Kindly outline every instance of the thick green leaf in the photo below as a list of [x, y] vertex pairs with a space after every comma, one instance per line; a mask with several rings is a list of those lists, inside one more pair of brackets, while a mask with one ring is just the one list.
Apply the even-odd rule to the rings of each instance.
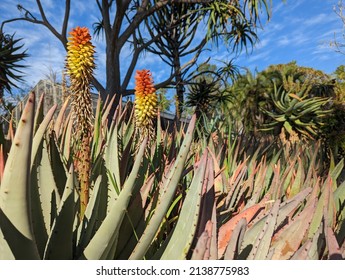
[[10, 253], [5, 250], [0, 252], [0, 259], [12, 259], [13, 255], [17, 259], [39, 259], [39, 253], [34, 239], [30, 209], [30, 181], [29, 177], [31, 162], [31, 152], [33, 133], [34, 117], [35, 97], [34, 93], [30, 93], [27, 104], [24, 109], [23, 114], [20, 120], [6, 164], [0, 190], [0, 227], [4, 238], [0, 239], [0, 247], [7, 247], [7, 245], [1, 245], [1, 243], [7, 243], [13, 253], [10, 255], [3, 255]]
[[205, 174], [207, 163], [210, 164], [211, 161], [207, 162], [208, 161], [207, 156], [207, 149], [203, 156], [193, 177], [193, 179], [189, 188], [185, 199], [175, 228], [171, 238], [161, 258], [162, 259], [170, 260], [185, 259], [188, 253], [192, 243], [197, 226], [199, 215], [200, 210], [201, 194], [203, 186], [207, 184], [208, 178]]

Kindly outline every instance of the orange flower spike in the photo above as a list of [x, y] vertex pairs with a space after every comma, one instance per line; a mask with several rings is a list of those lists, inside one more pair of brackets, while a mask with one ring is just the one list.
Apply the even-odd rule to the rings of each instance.
[[70, 77], [72, 97], [72, 106], [76, 138], [78, 142], [78, 149], [75, 155], [75, 166], [78, 174], [80, 185], [80, 219], [82, 219], [89, 199], [89, 195], [91, 164], [91, 141], [93, 117], [93, 113], [91, 101], [91, 82], [93, 71], [95, 67], [94, 56], [95, 51], [91, 41], [91, 36], [87, 27], [75, 27], [69, 34], [67, 48], [66, 69]]
[[143, 131], [143, 134], [147, 134], [152, 127], [152, 123], [153, 119], [157, 116], [157, 98], [156, 91], [154, 87], [151, 72], [148, 70], [138, 70], [135, 77], [136, 82], [135, 89], [135, 109], [136, 123], [137, 127]]
[[91, 42], [91, 36], [87, 27], [77, 27], [70, 32], [69, 31], [70, 36], [68, 39], [67, 48], [68, 52], [67, 57], [67, 66], [68, 74], [75, 78], [80, 78], [87, 74], [89, 79], [91, 77], [92, 71], [95, 67], [94, 62], [94, 47]]

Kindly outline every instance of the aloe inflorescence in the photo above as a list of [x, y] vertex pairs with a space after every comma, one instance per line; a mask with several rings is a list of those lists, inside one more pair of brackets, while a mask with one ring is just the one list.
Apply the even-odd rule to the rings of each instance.
[[137, 70], [135, 78], [135, 108], [136, 126], [142, 136], [148, 136], [152, 133], [153, 127], [153, 121], [157, 115], [157, 100], [156, 89], [154, 88], [152, 76], [151, 71], [143, 69], [145, 70]]
[[91, 99], [91, 80], [95, 66], [94, 59], [94, 55], [95, 51], [91, 41], [91, 36], [87, 27], [75, 27], [70, 33], [67, 45], [67, 72], [70, 77], [72, 96], [72, 108], [75, 119], [75, 129], [79, 148], [77, 151], [75, 161], [80, 183], [80, 187], [81, 217], [82, 217], [88, 202], [89, 194], [90, 153], [91, 155], [90, 145], [92, 130], [93, 113]]

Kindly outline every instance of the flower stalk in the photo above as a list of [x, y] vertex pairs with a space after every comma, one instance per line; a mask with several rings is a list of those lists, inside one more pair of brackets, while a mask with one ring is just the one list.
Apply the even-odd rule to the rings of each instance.
[[69, 33], [70, 35], [67, 45], [67, 62], [66, 64], [67, 72], [70, 78], [72, 97], [72, 109], [75, 120], [74, 127], [77, 139], [77, 144], [78, 148], [75, 157], [75, 163], [78, 174], [80, 185], [80, 217], [82, 220], [89, 199], [89, 195], [91, 162], [91, 138], [93, 126], [93, 113], [91, 99], [91, 80], [93, 75], [93, 71], [95, 67], [94, 58], [95, 51], [91, 41], [91, 36], [87, 27], [76, 27]]

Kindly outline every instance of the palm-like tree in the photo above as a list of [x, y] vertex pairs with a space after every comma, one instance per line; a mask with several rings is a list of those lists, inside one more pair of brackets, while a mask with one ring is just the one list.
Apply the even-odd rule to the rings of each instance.
[[22, 79], [22, 71], [19, 69], [26, 67], [20, 63], [27, 55], [26, 50], [22, 51], [23, 44], [18, 44], [22, 39], [14, 39], [14, 35], [10, 35], [2, 33], [0, 33], [0, 98], [2, 99], [5, 91], [11, 93], [11, 89], [14, 87], [17, 87], [16, 82], [20, 82]]

